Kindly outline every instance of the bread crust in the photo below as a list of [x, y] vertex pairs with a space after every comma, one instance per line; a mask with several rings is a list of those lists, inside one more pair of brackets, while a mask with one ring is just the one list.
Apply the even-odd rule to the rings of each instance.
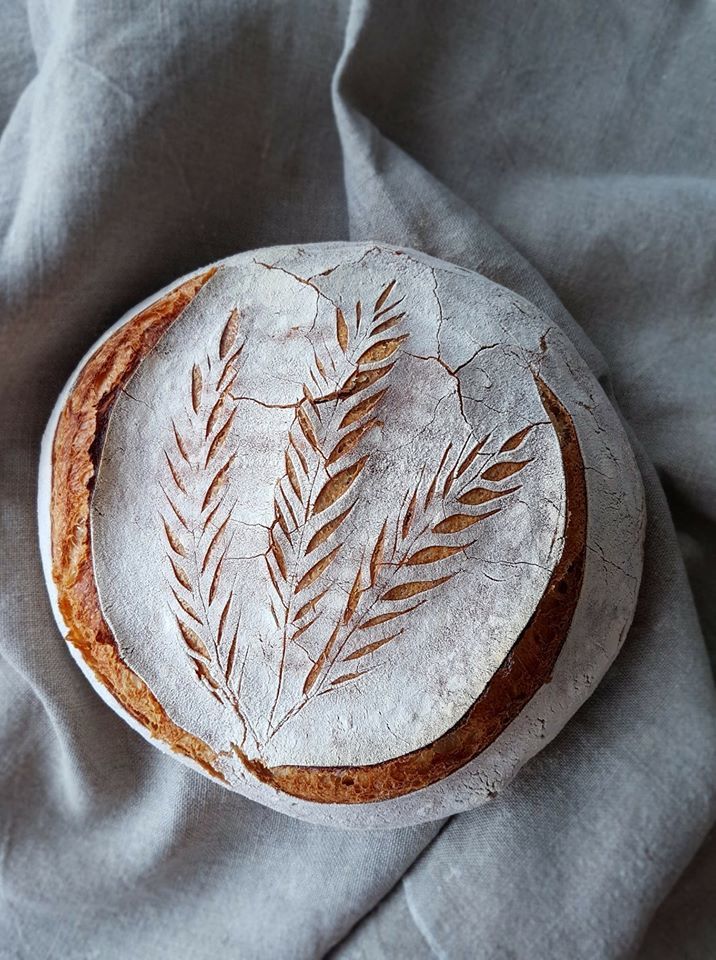
[[[52, 448], [51, 522], [52, 572], [58, 595], [58, 605], [67, 628], [67, 641], [73, 645], [107, 691], [150, 735], [201, 766], [211, 776], [224, 782], [220, 755], [200, 739], [175, 724], [142, 679], [122, 659], [115, 639], [103, 616], [94, 574], [90, 522], [91, 500], [106, 427], [116, 397], [140, 363], [214, 273], [215, 268], [184, 282], [128, 321], [99, 347], [82, 369], [60, 413]], [[396, 798], [435, 783], [464, 766], [495, 741], [541, 687], [548, 682], [566, 637], [578, 602], [584, 574], [587, 534], [587, 498], [584, 465], [574, 422], [563, 405], [538, 375], [533, 373], [542, 404], [556, 432], [562, 454], [567, 508], [562, 552], [536, 610], [482, 694], [455, 725], [432, 743], [399, 757], [368, 766], [283, 766], [271, 768], [233, 748], [248, 772], [277, 791], [316, 803], [361, 804]]]
[[201, 766], [209, 774], [223, 781], [215, 753], [207, 744], [174, 724], [144, 681], [121, 658], [117, 643], [102, 613], [93, 568], [90, 521], [90, 504], [106, 426], [115, 398], [139, 364], [216, 270], [212, 269], [185, 282], [135, 316], [114, 333], [95, 352], [81, 370], [60, 413], [52, 446], [51, 519], [52, 574], [57, 591], [57, 603], [67, 628], [66, 638], [78, 651], [95, 676], [121, 706], [155, 738]]

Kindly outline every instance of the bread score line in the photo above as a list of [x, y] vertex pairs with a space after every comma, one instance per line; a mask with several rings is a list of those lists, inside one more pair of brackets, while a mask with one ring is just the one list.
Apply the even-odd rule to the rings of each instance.
[[[59, 622], [65, 625], [69, 645], [102, 694], [120, 706], [135, 728], [226, 784], [226, 757], [172, 721], [147, 684], [124, 661], [102, 612], [93, 570], [89, 507], [106, 427], [116, 397], [140, 364], [206, 283], [222, 268], [220, 264], [183, 281], [111, 332], [82, 368], [45, 439], [44, 469], [47, 474], [47, 447], [51, 444], [51, 542], [52, 566], [50, 578]], [[564, 473], [567, 505], [561, 554], [534, 613], [481, 695], [461, 718], [440, 737], [418, 749], [376, 764], [321, 766], [283, 764], [272, 768], [232, 746], [234, 755], [264, 789], [253, 790], [259, 799], [294, 798], [299, 802], [273, 804], [307, 818], [324, 819], [313, 805], [368, 805], [386, 810], [385, 822], [392, 820], [391, 801], [405, 801], [410, 794], [421, 793], [463, 768], [494, 744], [552, 678], [557, 661], [575, 617], [589, 556], [587, 476], [574, 419], [540, 374], [534, 371], [534, 380], [546, 415], [558, 439]], [[410, 819], [424, 819], [432, 804], [418, 802]], [[40, 502], [40, 525], [46, 539], [46, 503]], [[382, 821], [381, 814], [357, 818], [356, 825]], [[465, 805], [465, 790], [456, 790], [457, 809]], [[638, 541], [643, 535], [643, 521], [632, 531]], [[39, 495], [48, 487], [46, 476]], [[620, 626], [623, 638], [628, 621]]]

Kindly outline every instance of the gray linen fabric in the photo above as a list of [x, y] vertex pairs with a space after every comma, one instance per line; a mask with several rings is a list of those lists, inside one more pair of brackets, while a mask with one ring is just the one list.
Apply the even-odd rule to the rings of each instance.
[[[713, 635], [716, 613], [713, 579], [716, 554], [716, 274], [712, 233], [716, 215], [716, 7], [706, 2], [457, 2], [297, 2], [102, 0], [3, 0], [0, 36], [0, 193], [2, 594], [0, 598], [0, 957], [123, 960], [174, 958], [333, 958], [359, 960], [451, 958], [556, 960], [701, 958], [716, 953], [713, 841], [697, 854], [716, 811], [716, 710], [701, 624]], [[377, 835], [308, 827], [230, 794], [149, 747], [102, 704], [73, 665], [52, 620], [40, 574], [34, 515], [37, 444], [54, 398], [87, 346], [123, 311], [185, 271], [242, 249], [275, 243], [370, 237], [410, 245], [482, 272], [529, 297], [564, 328], [619, 405], [634, 439], [647, 489], [649, 520], [644, 580], [635, 624], [616, 663], [586, 707], [496, 802], [445, 822]]]

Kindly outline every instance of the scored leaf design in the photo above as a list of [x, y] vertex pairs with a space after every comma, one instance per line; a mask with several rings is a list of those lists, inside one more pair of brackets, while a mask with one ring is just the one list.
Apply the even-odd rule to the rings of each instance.
[[[512, 459], [505, 456], [521, 447], [534, 425], [529, 425], [509, 437], [495, 452], [486, 453], [489, 435], [471, 444], [468, 439], [455, 457], [451, 445], [446, 448], [432, 476], [426, 478], [424, 469], [414, 487], [407, 492], [399, 515], [391, 524], [385, 520], [373, 544], [358, 567], [341, 616], [312, 666], [303, 685], [301, 700], [293, 705], [274, 727], [274, 734], [313, 699], [370, 672], [376, 664], [371, 660], [365, 669], [340, 673], [341, 664], [359, 663], [402, 637], [406, 628], [394, 629], [394, 622], [405, 618], [428, 600], [431, 594], [453, 579], [461, 571], [450, 564], [474, 543], [474, 538], [466, 540], [462, 534], [501, 512], [505, 499], [519, 490], [521, 485], [505, 486], [502, 481], [519, 473], [531, 462], [531, 458]], [[387, 627], [385, 635], [365, 643], [365, 634]], [[413, 572], [433, 569], [435, 576], [415, 576]], [[503, 501], [488, 510], [483, 505]]]
[[193, 366], [188, 387], [186, 423], [172, 422], [170, 446], [164, 450], [167, 480], [162, 484], [165, 506], [160, 515], [161, 530], [166, 543], [173, 612], [177, 630], [199, 681], [217, 701], [237, 714], [247, 732], [249, 728], [240, 700], [240, 688], [246, 657], [238, 665], [240, 614], [236, 607], [228, 552], [232, 541], [232, 517], [235, 504], [229, 489], [229, 474], [237, 452], [230, 449], [231, 430], [236, 414], [236, 403], [231, 392], [243, 346], [239, 341], [240, 321], [238, 310], [232, 310], [221, 332], [215, 352]]
[[[356, 485], [370, 458], [364, 447], [368, 436], [382, 426], [378, 411], [390, 387], [385, 381], [396, 364], [398, 351], [409, 335], [398, 332], [384, 337], [386, 311], [392, 311], [392, 330], [402, 317], [394, 312], [400, 301], [385, 306], [396, 283], [390, 282], [378, 296], [372, 317], [364, 315], [361, 302], [356, 303], [350, 323], [342, 306], [335, 307], [335, 341], [338, 353], [329, 349], [325, 360], [315, 353], [310, 385], [304, 384], [301, 399], [297, 402], [284, 453], [284, 474], [274, 490], [274, 520], [269, 532], [266, 564], [279, 603], [282, 632], [278, 681], [269, 719], [271, 725], [282, 697], [287, 659], [293, 643], [306, 632], [304, 618], [315, 617], [330, 584], [330, 568], [342, 551], [344, 526], [356, 504]], [[335, 637], [330, 636], [303, 679], [302, 694], [309, 692], [329, 657]], [[357, 603], [362, 588], [358, 577], [347, 601], [345, 617]], [[304, 602], [307, 592], [318, 590], [312, 601]]]

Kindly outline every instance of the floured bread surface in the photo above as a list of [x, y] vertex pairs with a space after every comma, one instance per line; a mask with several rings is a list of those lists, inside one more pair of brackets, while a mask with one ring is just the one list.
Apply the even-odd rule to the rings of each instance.
[[298, 816], [352, 826], [408, 823], [463, 809], [492, 794], [566, 721], [609, 665], [631, 621], [640, 575], [644, 509], [638, 472], [616, 416], [573, 348], [531, 305], [478, 275], [410, 251], [373, 244], [332, 244], [263, 250], [231, 258], [178, 285], [146, 309], [133, 312], [91, 356], [62, 398], [45, 442], [53, 473], [41, 491], [40, 526], [52, 515], [52, 586], [63, 628], [91, 677], [141, 730], [236, 790]]

